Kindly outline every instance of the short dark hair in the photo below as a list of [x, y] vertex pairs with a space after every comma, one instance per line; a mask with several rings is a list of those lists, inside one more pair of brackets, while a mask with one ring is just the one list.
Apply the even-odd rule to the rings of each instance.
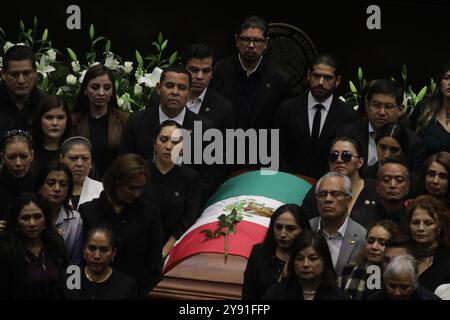
[[105, 234], [109, 240], [110, 244], [114, 250], [115, 247], [116, 249], [117, 243], [116, 236], [111, 226], [107, 224], [97, 224], [90, 228], [86, 234], [85, 241], [85, 246], [94, 233], [99, 232], [101, 232]]
[[403, 234], [396, 234], [398, 235], [393, 235], [386, 243], [386, 248], [405, 248], [409, 254], [413, 254], [414, 252], [414, 248], [415, 246], [413, 241], [410, 236]]
[[266, 21], [262, 18], [261, 17], [252, 15], [245, 18], [244, 19], [241, 23], [237, 31], [237, 35], [238, 35], [244, 30], [251, 28], [255, 28], [260, 29], [263, 33], [264, 37], [267, 37], [268, 29], [268, 25]]
[[211, 57], [214, 61], [214, 58], [213, 53], [211, 49], [205, 45], [201, 43], [196, 43], [198, 44], [192, 44], [186, 47], [183, 51], [181, 57], [181, 62], [184, 67], [186, 67], [187, 63], [192, 59], [205, 59]]
[[383, 94], [388, 95], [394, 97], [398, 106], [402, 105], [403, 101], [403, 96], [404, 94], [403, 89], [397, 82], [390, 79], [379, 79], [371, 82], [367, 87], [368, 87], [367, 91], [365, 95], [368, 102], [370, 102], [374, 94]]
[[22, 45], [15, 45], [7, 50], [4, 55], [3, 58], [3, 70], [6, 71], [9, 67], [11, 61], [19, 61], [30, 60], [33, 69], [36, 70], [36, 62], [34, 53], [32, 49], [26, 46]]
[[328, 53], [319, 53], [321, 54], [317, 54], [311, 62], [311, 63], [308, 70], [313, 71], [313, 66], [319, 64], [323, 64], [331, 67], [335, 69], [334, 73], [336, 76], [340, 75], [340, 67], [338, 59], [335, 55]]
[[192, 85], [192, 77], [190, 73], [184, 66], [180, 65], [173, 65], [163, 70], [160, 77], [159, 83], [162, 84], [166, 78], [166, 74], [170, 72], [177, 73], [185, 74], [188, 76], [189, 82], [189, 87], [193, 86]]
[[275, 252], [276, 247], [276, 243], [274, 233], [274, 227], [275, 223], [279, 216], [284, 213], [288, 212], [292, 214], [296, 222], [302, 230], [302, 232], [306, 230], [312, 230], [306, 213], [299, 205], [295, 204], [284, 204], [275, 210], [272, 215], [270, 221], [268, 229], [264, 241], [264, 245], [270, 250], [271, 254]]
[[409, 182], [410, 179], [409, 174], [409, 170], [407, 165], [405, 161], [402, 159], [398, 157], [389, 157], [379, 163], [379, 166], [377, 172], [377, 178], [378, 180], [379, 176], [381, 170], [384, 165], [392, 163], [393, 164], [398, 164], [403, 166], [406, 170], [406, 177]]

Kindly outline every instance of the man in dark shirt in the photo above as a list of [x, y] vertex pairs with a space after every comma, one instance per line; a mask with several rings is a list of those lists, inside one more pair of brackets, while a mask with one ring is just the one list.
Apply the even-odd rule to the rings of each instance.
[[404, 203], [408, 194], [410, 186], [410, 180], [408, 170], [405, 163], [395, 158], [386, 158], [380, 165], [377, 176], [376, 188], [379, 196], [379, 200], [378, 204], [367, 209], [354, 211], [351, 218], [366, 228], [369, 228], [372, 224], [385, 219], [391, 220], [400, 226], [405, 219], [406, 218], [405, 207]]
[[3, 57], [2, 80], [0, 84], [0, 135], [3, 136], [6, 131], [14, 129], [23, 129], [31, 132], [31, 124], [34, 113], [37, 107], [45, 93], [36, 87], [36, 81], [37, 73], [35, 59], [33, 51], [28, 47], [21, 45], [17, 45], [8, 49]]

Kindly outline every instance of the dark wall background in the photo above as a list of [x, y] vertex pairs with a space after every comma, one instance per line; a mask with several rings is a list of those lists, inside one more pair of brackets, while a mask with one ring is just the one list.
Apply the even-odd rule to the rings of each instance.
[[[367, 30], [366, 25], [367, 15], [366, 8], [374, 2], [362, 1], [349, 1], [317, 2], [308, 4], [295, 0], [244, 2], [244, 0], [175, 3], [171, 1], [139, 1], [133, 0], [116, 2], [96, 1], [37, 1], [25, 4], [19, 1], [10, 1], [7, 11], [2, 10], [0, 24], [9, 38], [16, 40], [19, 18], [23, 19], [27, 26], [31, 26], [33, 17], [38, 16], [40, 31], [47, 27], [54, 47], [61, 49], [70, 47], [79, 53], [87, 50], [89, 45], [88, 28], [91, 23], [95, 24], [96, 34], [109, 38], [113, 44], [111, 50], [125, 58], [134, 59], [134, 50], [138, 49], [141, 53], [148, 54], [152, 51], [151, 43], [160, 31], [169, 39], [168, 51], [180, 51], [189, 43], [200, 41], [212, 46], [218, 60], [235, 52], [233, 34], [240, 20], [248, 14], [262, 15], [269, 22], [279, 22], [291, 24], [299, 28], [310, 37], [319, 52], [333, 52], [342, 60], [342, 69], [345, 82], [341, 93], [348, 91], [347, 80], [356, 80], [356, 72], [358, 65], [363, 68], [366, 78], [370, 79], [393, 76], [399, 79], [402, 63], [408, 66], [408, 81], [416, 90], [427, 83], [430, 77], [435, 76], [441, 66], [450, 59], [449, 23], [450, 6], [449, 1], [417, 1], [413, 2], [385, 1], [377, 2], [381, 9], [382, 30]], [[66, 25], [66, 7], [71, 4], [78, 4], [81, 9], [82, 30], [67, 30]]]

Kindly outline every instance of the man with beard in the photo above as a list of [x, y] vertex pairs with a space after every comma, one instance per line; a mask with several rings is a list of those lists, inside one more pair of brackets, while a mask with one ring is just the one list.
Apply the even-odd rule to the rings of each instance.
[[292, 91], [288, 75], [276, 67], [263, 55], [269, 40], [267, 36], [268, 28], [267, 24], [261, 17], [252, 16], [245, 18], [235, 36], [236, 47], [238, 48], [239, 53], [218, 63], [214, 71], [210, 85], [231, 102], [235, 108], [236, 122], [237, 128], [247, 129], [252, 128], [258, 129], [271, 128], [275, 110], [281, 102], [289, 98]]
[[0, 83], [0, 137], [7, 131], [14, 129], [23, 129], [31, 132], [31, 124], [34, 113], [39, 103], [46, 94], [36, 86], [37, 69], [34, 54], [30, 48], [23, 45], [15, 45], [7, 50], [3, 57], [3, 67], [1, 70], [2, 81]]
[[377, 174], [376, 189], [379, 196], [379, 200], [378, 204], [369, 208], [362, 210], [358, 210], [352, 213], [352, 219], [366, 228], [375, 223], [384, 219], [391, 220], [400, 227], [406, 217], [406, 211], [405, 203], [410, 187], [410, 180], [408, 170], [406, 164], [402, 161], [396, 158], [390, 157], [381, 162]]
[[335, 138], [337, 129], [341, 126], [358, 120], [357, 113], [349, 106], [333, 94], [341, 81], [337, 58], [330, 54], [319, 54], [313, 61], [307, 73], [307, 78], [310, 86], [310, 90], [283, 103], [278, 110], [275, 121], [275, 127], [280, 129], [280, 139], [281, 171], [304, 175], [314, 178], [318, 178], [328, 171], [328, 153], [331, 141]]

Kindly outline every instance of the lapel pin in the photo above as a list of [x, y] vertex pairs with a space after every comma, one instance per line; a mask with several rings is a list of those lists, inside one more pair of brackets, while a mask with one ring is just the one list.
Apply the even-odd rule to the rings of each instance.
[[266, 86], [269, 90], [271, 88], [271, 84], [270, 83], [266, 83]]
[[208, 108], [207, 106], [205, 109], [205, 112], [209, 112], [210, 110], [209, 106]]
[[179, 196], [179, 192], [177, 191], [175, 191], [174, 194], [177, 198]]
[[350, 240], [349, 243], [349, 244], [354, 245], [355, 243], [355, 241], [354, 240]]
[[364, 204], [365, 202], [365, 205], [369, 205], [370, 203], [370, 201], [369, 200], [365, 200]]
[[377, 203], [374, 201], [371, 202], [373, 206], [374, 205]]

